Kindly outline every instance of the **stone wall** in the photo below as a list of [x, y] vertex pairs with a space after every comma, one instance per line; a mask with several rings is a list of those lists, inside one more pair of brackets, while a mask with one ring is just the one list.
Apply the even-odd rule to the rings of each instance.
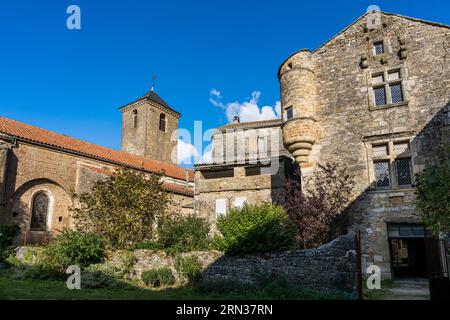
[[[372, 147], [382, 144], [408, 142], [410, 147], [409, 157], [412, 161], [412, 175], [418, 173], [436, 153], [432, 148], [440, 143], [448, 143], [450, 123], [449, 103], [450, 91], [450, 36], [449, 27], [388, 14], [382, 13], [382, 23], [379, 28], [371, 30], [366, 28], [366, 16], [360, 19], [314, 51], [302, 50], [292, 55], [281, 65], [279, 74], [283, 109], [294, 107], [294, 119], [286, 121], [282, 126], [284, 142], [301, 165], [303, 179], [307, 181], [317, 168], [318, 163], [334, 162], [348, 170], [356, 179], [350, 214], [353, 229], [362, 231], [363, 263], [380, 265], [384, 277], [391, 277], [390, 256], [387, 231], [387, 223], [416, 223], [414, 203], [414, 177], [411, 186], [396, 186], [396, 167], [390, 166], [390, 188], [374, 189], [375, 174]], [[373, 77], [383, 72], [388, 80], [387, 72], [399, 71], [404, 98], [401, 103], [389, 103], [383, 106], [375, 106]], [[373, 45], [383, 40], [384, 54], [375, 55]], [[306, 126], [305, 122], [314, 120], [315, 128]], [[396, 155], [391, 148], [389, 155]]]
[[[290, 284], [312, 289], [329, 290], [337, 289], [348, 292], [354, 293], [356, 289], [355, 243], [353, 235], [346, 235], [316, 249], [286, 251], [277, 253], [248, 255], [242, 256], [227, 256], [217, 251], [185, 253], [181, 255], [185, 256], [196, 255], [204, 266], [203, 277], [207, 280], [217, 280], [224, 279], [252, 283], [256, 283], [261, 276], [276, 277], [284, 279]], [[171, 268], [176, 276], [176, 271], [174, 267], [175, 258], [165, 253], [146, 250], [136, 250], [134, 254], [136, 261], [134, 265], [134, 276], [140, 278], [142, 272], [146, 270], [167, 267]], [[117, 262], [118, 258], [112, 258]]]
[[[21, 244], [40, 243], [49, 239], [52, 234], [66, 227], [73, 227], [73, 222], [70, 216], [69, 207], [74, 204], [73, 194], [86, 192], [90, 190], [96, 181], [102, 179], [115, 170], [116, 166], [97, 160], [23, 142], [17, 142], [15, 146], [9, 149], [6, 163], [6, 149], [0, 149], [0, 189], [2, 183], [1, 170], [6, 165], [6, 174], [5, 203], [3, 207], [0, 203], [0, 223], [5, 224], [15, 223], [21, 225], [22, 233], [18, 240]], [[47, 230], [43, 231], [30, 231], [30, 226], [33, 196], [37, 191], [44, 191], [49, 197], [50, 201]], [[193, 197], [181, 194], [174, 194], [173, 202], [168, 208], [185, 213], [192, 213], [192, 209], [183, 207], [192, 203]]]
[[246, 175], [245, 164], [228, 166], [233, 170], [233, 177], [206, 179], [202, 176], [202, 169], [197, 169], [195, 176], [195, 188], [194, 192], [195, 206], [195, 214], [206, 218], [211, 224], [214, 231], [217, 219], [216, 212], [216, 199], [226, 199], [227, 203], [227, 210], [235, 208], [237, 198], [244, 199], [248, 205], [259, 205], [265, 203], [273, 203], [280, 202], [282, 199], [285, 177], [285, 166], [289, 166], [292, 161], [288, 158], [280, 157], [278, 163], [272, 165], [279, 169], [273, 174], [265, 173], [250, 176]]

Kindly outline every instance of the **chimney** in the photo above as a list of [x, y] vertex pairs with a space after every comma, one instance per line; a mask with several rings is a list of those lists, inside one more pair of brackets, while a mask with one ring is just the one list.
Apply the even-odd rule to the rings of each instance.
[[240, 120], [239, 116], [234, 116], [233, 121], [233, 123], [240, 123]]

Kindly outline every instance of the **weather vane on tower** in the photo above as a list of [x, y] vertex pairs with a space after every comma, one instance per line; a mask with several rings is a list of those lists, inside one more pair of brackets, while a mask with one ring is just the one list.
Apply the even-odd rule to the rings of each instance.
[[157, 78], [156, 74], [153, 74], [151, 84], [151, 91], [154, 91], [155, 83]]

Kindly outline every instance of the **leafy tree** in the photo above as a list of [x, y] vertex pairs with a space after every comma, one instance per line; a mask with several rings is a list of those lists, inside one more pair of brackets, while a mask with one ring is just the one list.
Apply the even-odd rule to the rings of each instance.
[[162, 188], [161, 173], [148, 175], [125, 169], [120, 169], [115, 174], [96, 182], [91, 192], [76, 195], [79, 204], [71, 209], [78, 228], [85, 231], [96, 233], [106, 240], [109, 245], [114, 248], [126, 248], [134, 243], [153, 239], [157, 217], [165, 213], [171, 196]]
[[297, 226], [298, 232], [298, 242], [300, 247], [305, 248], [317, 247], [346, 232], [348, 224], [347, 217], [344, 212], [351, 199], [351, 193], [355, 184], [354, 180], [345, 168], [339, 168], [335, 163], [328, 163], [323, 165], [318, 164], [318, 170], [316, 170], [306, 186], [302, 189], [301, 180], [301, 172], [299, 166], [296, 166], [291, 177], [286, 179], [285, 188], [285, 197], [283, 205], [291, 220]]
[[450, 233], [450, 146], [444, 153], [439, 155], [439, 161], [428, 167], [416, 175], [416, 203], [417, 211], [423, 222], [436, 236]]

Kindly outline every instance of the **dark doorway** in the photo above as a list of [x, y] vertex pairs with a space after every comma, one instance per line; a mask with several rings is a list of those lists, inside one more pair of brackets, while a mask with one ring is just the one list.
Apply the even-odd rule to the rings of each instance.
[[392, 269], [394, 278], [415, 277], [427, 277], [427, 270], [425, 240], [422, 226], [414, 225], [388, 225], [389, 235], [389, 243], [391, 258]]
[[425, 240], [422, 238], [407, 238], [403, 239], [399, 238], [395, 239], [391, 237], [390, 244], [394, 277], [427, 277], [426, 253], [425, 250]]

